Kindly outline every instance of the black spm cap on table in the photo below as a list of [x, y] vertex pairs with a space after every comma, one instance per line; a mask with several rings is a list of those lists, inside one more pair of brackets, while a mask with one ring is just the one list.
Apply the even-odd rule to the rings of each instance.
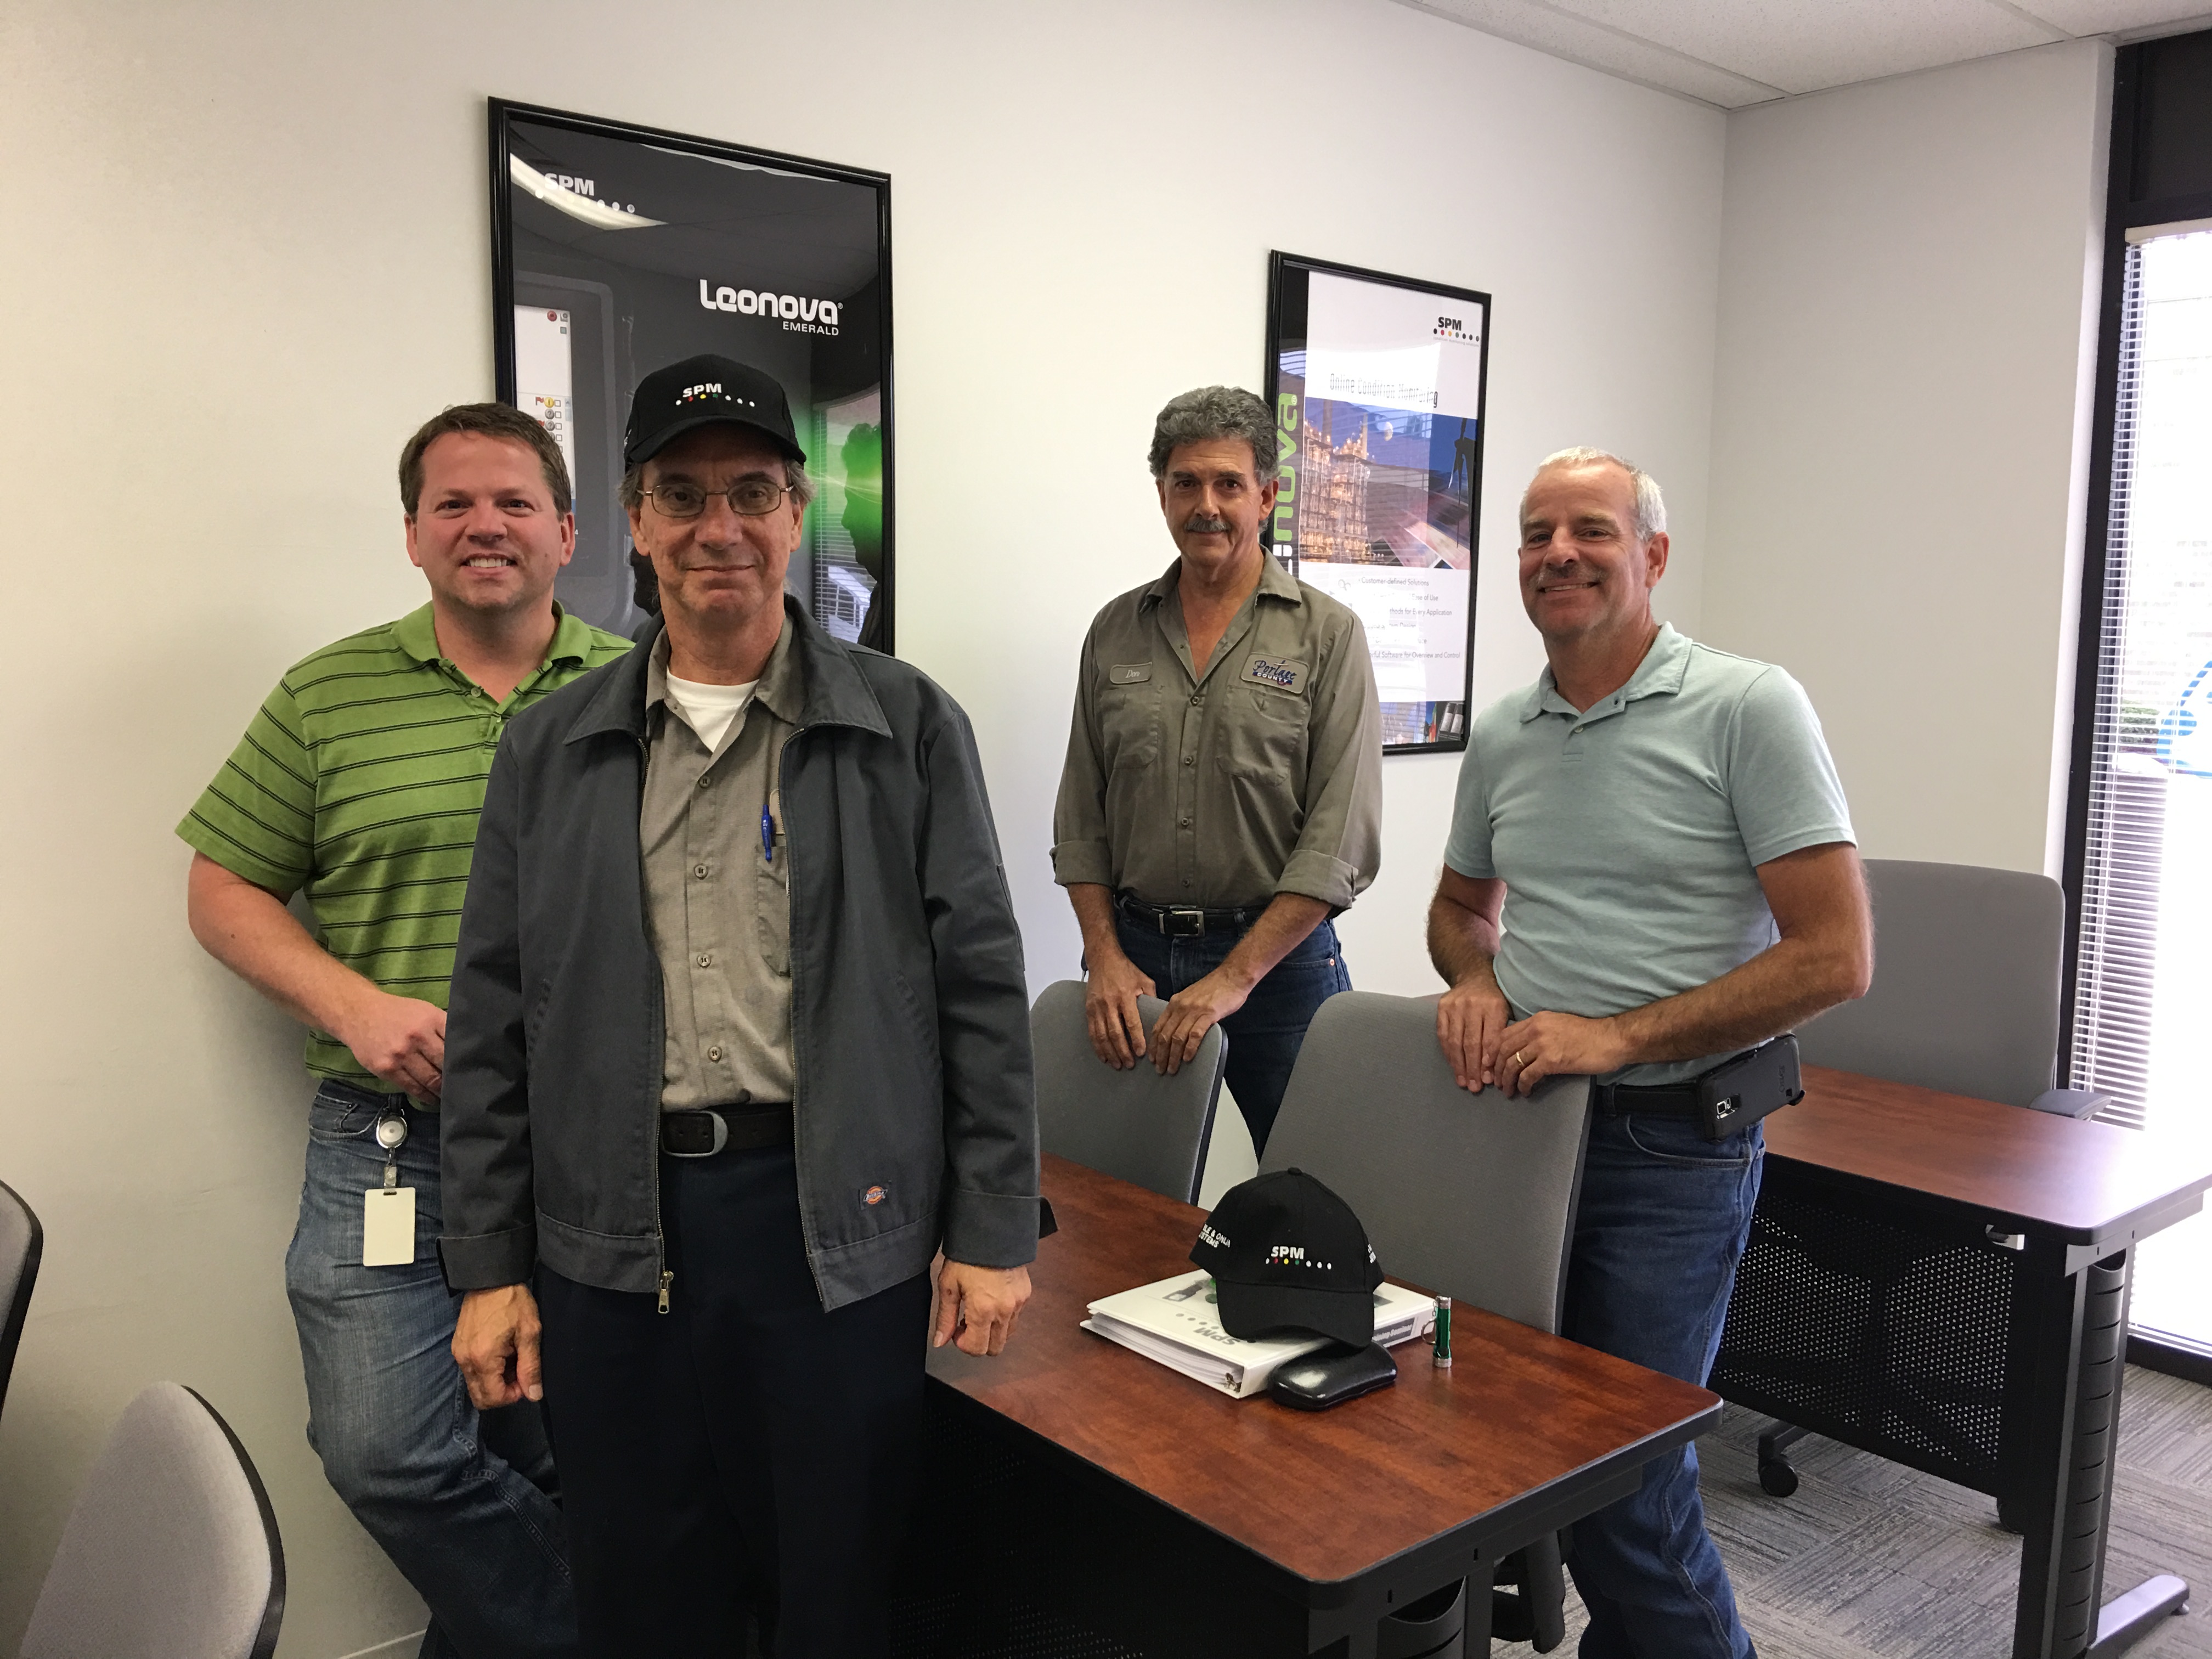
[[1295, 1168], [1256, 1176], [1226, 1191], [1203, 1224], [1189, 1260], [1214, 1277], [1220, 1324], [1231, 1335], [1251, 1340], [1283, 1328], [1304, 1329], [1364, 1348], [1375, 1340], [1373, 1292], [1383, 1276], [1362, 1224], [1349, 1205], [1316, 1178]]
[[639, 465], [684, 434], [713, 423], [732, 423], [751, 428], [775, 442], [790, 458], [804, 464], [806, 458], [797, 440], [784, 389], [771, 375], [727, 357], [708, 354], [694, 356], [651, 373], [638, 385], [625, 433], [623, 453], [626, 465]]

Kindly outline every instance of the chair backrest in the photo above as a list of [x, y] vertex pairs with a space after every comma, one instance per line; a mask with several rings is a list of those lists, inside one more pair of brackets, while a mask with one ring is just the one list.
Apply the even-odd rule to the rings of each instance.
[[1802, 1060], [1924, 1087], [2026, 1107], [2052, 1085], [2057, 1058], [2064, 907], [2059, 884], [2043, 875], [1966, 866], [1872, 859], [1866, 863], [1876, 928], [1875, 972], [1869, 994], [1810, 1021], [1797, 1033]]
[[25, 1632], [21, 1659], [267, 1659], [275, 1650], [286, 1588], [283, 1553], [273, 1511], [252, 1462], [226, 1423], [197, 1393], [172, 1382], [156, 1382], [130, 1403], [78, 1494]]
[[1261, 1166], [1267, 1172], [1295, 1166], [1319, 1178], [1352, 1205], [1364, 1224], [1385, 1272], [1549, 1333], [1558, 1331], [1589, 1122], [1588, 1079], [1550, 1079], [1527, 1098], [1509, 1098], [1493, 1088], [1472, 1095], [1456, 1086], [1436, 1037], [1437, 997], [1409, 998], [1352, 991], [1326, 1000], [1308, 1030]]
[[[1031, 1015], [1041, 1145], [1046, 1151], [1186, 1203], [1196, 1202], [1223, 1074], [1227, 1038], [1218, 1025], [1207, 1033], [1194, 1060], [1171, 1077], [1161, 1076], [1148, 1058], [1128, 1071], [1117, 1071], [1098, 1060], [1087, 1034], [1083, 981], [1067, 981], [1049, 985], [1038, 998]], [[1139, 998], [1140, 1016], [1149, 1036], [1167, 1004], [1154, 998]]]
[[3, 1408], [10, 1376], [41, 1258], [43, 1235], [38, 1218], [21, 1197], [3, 1183], [0, 1183], [0, 1408]]

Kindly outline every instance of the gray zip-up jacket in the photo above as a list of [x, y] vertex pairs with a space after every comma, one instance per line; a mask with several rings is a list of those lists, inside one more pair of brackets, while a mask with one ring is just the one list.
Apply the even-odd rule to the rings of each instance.
[[[780, 761], [789, 872], [797, 1161], [805, 1245], [825, 1309], [861, 1299], [927, 1269], [941, 1243], [951, 1260], [1000, 1268], [1032, 1261], [1038, 1231], [1038, 1155], [1023, 955], [972, 733], [959, 706], [908, 664], [838, 641], [790, 606], [805, 709]], [[658, 1184], [663, 1035], [662, 977], [644, 916], [640, 831], [649, 641], [513, 720], [489, 775], [453, 972], [441, 1119], [445, 1275], [457, 1291], [525, 1282], [538, 1263], [581, 1284], [649, 1293], [665, 1284]]]

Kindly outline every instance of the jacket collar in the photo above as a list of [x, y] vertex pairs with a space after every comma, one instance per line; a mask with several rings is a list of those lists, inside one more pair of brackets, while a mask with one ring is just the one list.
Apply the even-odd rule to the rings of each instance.
[[[1296, 605], [1304, 604], [1299, 584], [1271, 552], [1262, 549], [1261, 575], [1256, 595], [1285, 600]], [[1141, 592], [1138, 601], [1139, 612], [1158, 605], [1177, 592], [1182, 561], [1178, 557], [1161, 576]]]
[[[785, 596], [787, 636], [781, 647], [788, 652], [783, 676], [798, 689], [788, 701], [793, 712], [775, 708], [801, 731], [817, 726], [846, 726], [889, 737], [892, 730], [877, 697], [847, 647], [823, 630], [788, 594]], [[664, 630], [658, 628], [639, 645], [610, 666], [599, 685], [568, 730], [565, 741], [574, 742], [600, 734], [621, 733], [642, 741], [647, 734], [647, 685], [648, 669]]]

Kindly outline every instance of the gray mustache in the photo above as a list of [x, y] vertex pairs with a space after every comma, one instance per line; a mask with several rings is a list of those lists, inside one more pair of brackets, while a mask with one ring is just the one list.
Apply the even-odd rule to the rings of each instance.
[[1219, 516], [1197, 514], [1186, 520], [1184, 528], [1187, 533], [1228, 533], [1231, 527], [1228, 520]]

